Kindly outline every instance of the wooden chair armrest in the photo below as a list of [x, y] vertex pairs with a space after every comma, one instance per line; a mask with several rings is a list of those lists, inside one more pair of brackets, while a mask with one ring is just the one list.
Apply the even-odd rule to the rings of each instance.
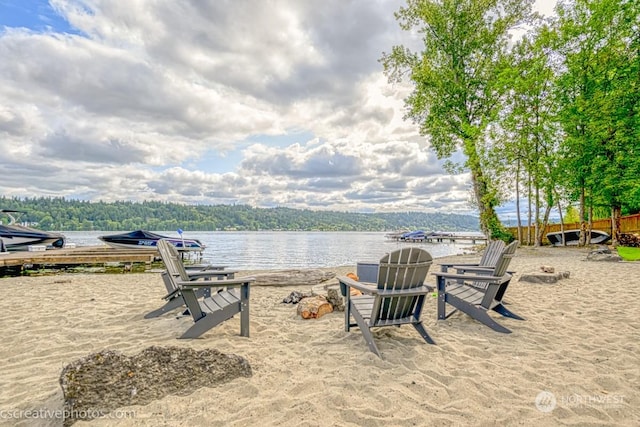
[[[453, 266], [453, 268], [459, 271], [469, 272], [473, 273], [482, 274], [488, 273], [490, 274], [494, 272], [494, 268], [488, 267], [474, 267], [468, 268], [464, 266], [458, 265]], [[515, 271], [509, 270], [505, 273], [507, 273], [511, 275], [515, 274]]]
[[220, 265], [198, 264], [186, 264], [188, 265], [184, 265], [186, 271], [202, 271], [221, 270], [225, 270], [228, 266]]
[[466, 264], [454, 263], [444, 263], [439, 265], [444, 266], [450, 268], [451, 268], [455, 266], [468, 267], [474, 267], [479, 266], [479, 263], [470, 263]]
[[493, 273], [494, 269], [495, 268], [468, 265], [454, 265], [450, 268], [457, 270], [458, 272], [461, 271], [474, 273], [481, 274], [489, 273]]
[[423, 285], [418, 287], [406, 289], [384, 290], [376, 289], [375, 294], [386, 297], [392, 297], [415, 296], [427, 294], [433, 292], [433, 288], [427, 285]]
[[373, 292], [377, 290], [377, 285], [373, 283], [367, 282], [359, 282], [346, 276], [338, 276], [337, 278], [340, 283], [345, 285], [349, 287], [352, 287], [361, 291], [361, 292], [373, 295]]
[[376, 284], [367, 282], [359, 282], [345, 276], [338, 276], [339, 282], [348, 286], [348, 287], [352, 287], [370, 295], [378, 295], [386, 297], [400, 296], [412, 296], [425, 294], [433, 291], [433, 288], [427, 285], [421, 285], [423, 286], [407, 289], [394, 289], [390, 290], [378, 289]]
[[435, 272], [431, 273], [436, 276], [439, 280], [440, 277], [447, 279], [451, 279], [467, 281], [492, 282], [503, 282], [511, 279], [511, 275], [508, 273], [501, 277], [496, 276], [480, 275], [474, 275], [462, 274], [439, 272]]
[[180, 288], [185, 289], [195, 289], [203, 287], [236, 287], [241, 286], [247, 284], [249, 285], [257, 280], [253, 277], [240, 277], [242, 278], [230, 279], [218, 280], [214, 282], [208, 281], [204, 281], [200, 282], [192, 281], [184, 282], [186, 281], [177, 281], [176, 283]]
[[237, 271], [233, 270], [209, 270], [207, 271], [188, 271], [187, 273], [190, 279], [190, 280], [194, 280], [206, 278], [216, 277], [218, 278], [223, 277], [227, 277], [231, 275], [233, 276]]

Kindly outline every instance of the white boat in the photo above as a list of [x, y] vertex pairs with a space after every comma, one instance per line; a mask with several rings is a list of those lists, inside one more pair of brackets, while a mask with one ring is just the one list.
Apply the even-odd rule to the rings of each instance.
[[[566, 245], [578, 245], [579, 241], [580, 233], [580, 229], [572, 229], [570, 230], [565, 230], [564, 233], [565, 241]], [[591, 235], [590, 244], [599, 244], [607, 242], [610, 238], [610, 235], [605, 232], [598, 230], [591, 230]], [[562, 236], [563, 232], [559, 231], [555, 232], [547, 233], [546, 236], [552, 245], [557, 246], [562, 246]]]
[[25, 251], [29, 250], [29, 246], [45, 246], [48, 248], [62, 248], [65, 243], [65, 236], [59, 233], [49, 232], [39, 230], [26, 226], [15, 224], [15, 217], [11, 214], [22, 212], [14, 210], [1, 209], [0, 212], [6, 214], [10, 219], [8, 225], [0, 224], [0, 239], [2, 242], [0, 245], [0, 250], [5, 251]]

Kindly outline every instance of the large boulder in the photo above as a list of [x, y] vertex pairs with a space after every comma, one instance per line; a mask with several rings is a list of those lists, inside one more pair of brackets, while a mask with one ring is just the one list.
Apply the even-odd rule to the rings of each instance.
[[116, 351], [106, 350], [92, 354], [71, 363], [63, 368], [60, 378], [64, 399], [65, 426], [71, 425], [79, 419], [91, 420], [107, 414], [120, 407], [134, 405], [144, 405], [170, 394], [187, 395], [202, 387], [211, 387], [239, 377], [248, 377], [252, 375], [251, 367], [245, 359], [236, 355], [222, 353], [214, 349], [208, 349], [197, 351], [189, 348], [152, 346], [133, 356], [128, 356]]
[[623, 260], [617, 253], [613, 253], [608, 247], [599, 247], [598, 249], [594, 249], [588, 254], [586, 259], [590, 261], [597, 261], [614, 262], [618, 262]]
[[570, 272], [568, 271], [555, 272], [555, 268], [553, 272], [547, 272], [543, 271], [539, 272], [525, 273], [521, 274], [519, 281], [524, 282], [540, 284], [552, 284], [556, 283], [561, 280], [570, 277]]

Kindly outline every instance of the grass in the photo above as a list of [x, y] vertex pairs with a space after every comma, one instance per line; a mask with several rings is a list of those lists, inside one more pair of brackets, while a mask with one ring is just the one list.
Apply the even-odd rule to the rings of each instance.
[[632, 247], [627, 247], [619, 246], [621, 247], [617, 247], [618, 254], [626, 261], [640, 261], [640, 248]]

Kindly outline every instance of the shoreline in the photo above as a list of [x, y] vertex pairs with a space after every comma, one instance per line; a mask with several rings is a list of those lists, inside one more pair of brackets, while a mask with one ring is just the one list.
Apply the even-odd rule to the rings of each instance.
[[[585, 261], [590, 249], [580, 248], [519, 248], [509, 268], [517, 271], [505, 297], [510, 309], [527, 320], [498, 319], [513, 332], [500, 335], [460, 312], [441, 322], [435, 319], [435, 299], [428, 301], [423, 313], [423, 323], [438, 345], [427, 345], [412, 327], [375, 329], [374, 336], [384, 358], [380, 359], [369, 351], [358, 328], [344, 332], [344, 313], [334, 312], [317, 319], [302, 320], [296, 313], [296, 306], [280, 302], [293, 290], [308, 291], [312, 286], [253, 286], [250, 297], [251, 337], [239, 337], [239, 319], [231, 319], [194, 340], [176, 339], [193, 321], [176, 313], [153, 319], [144, 319], [143, 314], [160, 306], [164, 288], [159, 274], [145, 273], [106, 274], [72, 274], [0, 278], [7, 303], [0, 330], [0, 359], [5, 363], [0, 375], [0, 415], [14, 410], [62, 409], [62, 394], [58, 381], [63, 366], [89, 354], [110, 348], [131, 356], [150, 346], [178, 346], [198, 350], [211, 348], [247, 358], [254, 375], [179, 396], [171, 395], [145, 405], [119, 408], [134, 417], [76, 422], [76, 426], [235, 425], [309, 425], [382, 426], [495, 424], [506, 425], [637, 425], [640, 420], [640, 370], [637, 363], [640, 352], [640, 296], [631, 290], [639, 285], [638, 264]], [[570, 277], [552, 286], [518, 281], [520, 274], [537, 271], [542, 264], [571, 272]], [[7, 419], [0, 416], [0, 426], [62, 425], [59, 420]], [[438, 271], [440, 262], [478, 260], [479, 254], [435, 258], [430, 271]], [[343, 274], [355, 270], [355, 265], [321, 269]], [[555, 398], [554, 409], [540, 404], [538, 396]], [[237, 276], [270, 272], [265, 270], [240, 271]]]

